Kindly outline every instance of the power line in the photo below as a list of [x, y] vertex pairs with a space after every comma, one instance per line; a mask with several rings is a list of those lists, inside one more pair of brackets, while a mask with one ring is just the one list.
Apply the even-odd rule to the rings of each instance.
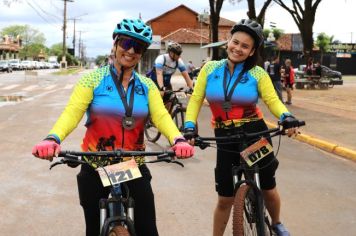
[[45, 14], [49, 16], [57, 19], [58, 20], [63, 21], [61, 20], [63, 19], [58, 16], [50, 13], [42, 9], [42, 7], [37, 3], [33, 0], [31, 1]]
[[53, 26], [57, 28], [59, 26], [55, 26], [52, 22], [50, 22], [40, 14], [38, 10], [30, 3], [27, 1], [26, 1], [29, 6], [35, 11], [37, 15], [41, 17], [44, 21]]

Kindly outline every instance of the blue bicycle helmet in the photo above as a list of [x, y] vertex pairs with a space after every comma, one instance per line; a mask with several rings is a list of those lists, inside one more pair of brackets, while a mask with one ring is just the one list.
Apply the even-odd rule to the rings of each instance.
[[147, 25], [140, 19], [124, 19], [119, 23], [118, 23], [113, 33], [113, 40], [116, 40], [118, 35], [126, 35], [135, 38], [144, 42], [148, 44], [149, 46], [152, 42], [152, 31], [151, 27]]
[[233, 26], [231, 30], [231, 35], [238, 31], [242, 31], [247, 33], [253, 37], [255, 41], [257, 47], [261, 46], [263, 42], [264, 38], [263, 37], [263, 31], [261, 25], [257, 22], [253, 20], [249, 19], [242, 19], [242, 20]]

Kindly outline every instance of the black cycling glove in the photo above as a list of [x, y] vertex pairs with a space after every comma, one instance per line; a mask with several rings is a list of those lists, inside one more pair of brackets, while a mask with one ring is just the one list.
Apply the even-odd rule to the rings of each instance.
[[183, 135], [186, 140], [190, 140], [198, 136], [195, 128], [184, 128], [184, 130]]

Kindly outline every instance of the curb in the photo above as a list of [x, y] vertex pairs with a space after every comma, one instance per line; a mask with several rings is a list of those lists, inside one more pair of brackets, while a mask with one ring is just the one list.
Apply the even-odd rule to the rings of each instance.
[[[313, 137], [309, 135], [301, 134], [296, 135], [298, 136], [292, 137], [295, 139], [302, 142], [307, 143], [318, 148], [328, 152], [345, 158], [354, 161], [356, 161], [356, 151], [346, 148], [340, 146], [336, 144], [332, 143]], [[273, 123], [266, 120], [265, 119], [266, 124], [270, 127], [278, 127]]]

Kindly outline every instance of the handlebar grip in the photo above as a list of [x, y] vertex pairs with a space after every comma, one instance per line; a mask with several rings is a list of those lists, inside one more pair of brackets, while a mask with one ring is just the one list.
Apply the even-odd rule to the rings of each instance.
[[298, 127], [303, 126], [307, 125], [306, 124], [305, 121], [298, 121]]

